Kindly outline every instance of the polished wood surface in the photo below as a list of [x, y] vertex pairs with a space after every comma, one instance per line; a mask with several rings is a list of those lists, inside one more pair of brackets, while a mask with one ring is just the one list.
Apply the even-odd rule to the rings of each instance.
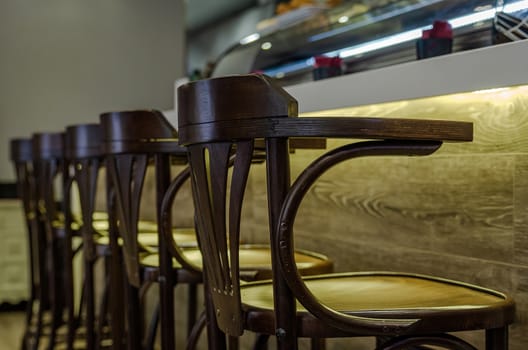
[[[463, 122], [435, 120], [422, 121], [411, 119], [385, 119], [364, 117], [346, 118], [332, 118], [333, 122], [329, 125], [328, 118], [290, 118], [297, 116], [297, 101], [283, 90], [279, 92], [269, 88], [271, 80], [263, 79], [257, 75], [244, 76], [244, 81], [240, 81], [237, 77], [224, 77], [212, 80], [192, 82], [183, 86], [178, 89], [179, 109], [179, 126], [180, 142], [184, 145], [190, 143], [211, 142], [228, 138], [299, 137], [314, 137], [390, 139], [437, 140], [446, 141], [472, 141], [473, 127], [471, 123]], [[230, 102], [223, 101], [228, 96], [237, 96], [239, 95], [247, 97], [236, 102], [236, 107]], [[261, 108], [264, 104], [268, 108]]]
[[[513, 323], [513, 301], [504, 295], [469, 285], [451, 283], [447, 280], [409, 274], [378, 272], [352, 274], [346, 273], [328, 278], [322, 277], [305, 279], [308, 288], [328, 307], [352, 315], [373, 318], [396, 318], [421, 319], [422, 333], [427, 334], [433, 329], [437, 332], [448, 332], [474, 329], [474, 317], [480, 317], [483, 322], [481, 328], [499, 328], [505, 323]], [[258, 329], [258, 325], [250, 325], [253, 319], [260, 317], [273, 320], [273, 301], [269, 284], [255, 282], [255, 286], [242, 286], [242, 296], [247, 312], [247, 322], [250, 328]], [[314, 321], [314, 316], [307, 311], [299, 301], [297, 307], [297, 320], [303, 326], [299, 327], [299, 336], [309, 336], [314, 333], [320, 336], [342, 336], [347, 333], [337, 329], [332, 329], [323, 323]], [[355, 291], [353, 299], [350, 291]]]
[[222, 128], [218, 129], [213, 125], [206, 123], [189, 125], [181, 129], [181, 139], [187, 142], [212, 142], [224, 139], [228, 136], [235, 138], [284, 137], [316, 137], [390, 139], [435, 140], [446, 141], [471, 141], [473, 129], [472, 123], [435, 120], [428, 121], [408, 119], [388, 119], [359, 117], [351, 118], [332, 117], [332, 124], [328, 124], [328, 118], [316, 118], [318, 117], [292, 119], [279, 117], [275, 118], [270, 117], [257, 120], [246, 120], [240, 119], [220, 121]]

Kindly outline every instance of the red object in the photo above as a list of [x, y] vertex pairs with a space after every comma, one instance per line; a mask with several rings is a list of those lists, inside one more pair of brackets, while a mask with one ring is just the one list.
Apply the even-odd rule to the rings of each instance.
[[451, 25], [447, 21], [443, 21], [437, 20], [438, 21], [434, 21], [432, 29], [422, 31], [422, 39], [437, 38], [452, 39], [453, 35], [453, 33]]
[[315, 56], [314, 59], [315, 60], [314, 65], [315, 68], [324, 67], [338, 67], [340, 68], [342, 63], [342, 59], [339, 57]]

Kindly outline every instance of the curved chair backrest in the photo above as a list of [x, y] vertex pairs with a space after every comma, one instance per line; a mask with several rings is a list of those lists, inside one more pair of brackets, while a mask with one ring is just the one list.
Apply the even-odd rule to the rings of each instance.
[[32, 142], [31, 139], [14, 139], [10, 141], [10, 152], [11, 160], [14, 164], [17, 178], [17, 189], [19, 196], [22, 200], [26, 216], [26, 220], [35, 216], [34, 208], [35, 204], [34, 195], [34, 182], [31, 164], [33, 160]]
[[46, 285], [47, 281], [46, 275], [44, 254], [45, 250], [45, 239], [42, 225], [39, 224], [37, 212], [37, 205], [36, 182], [33, 169], [33, 162], [34, 160], [32, 139], [14, 139], [10, 141], [10, 153], [11, 159], [14, 165], [17, 181], [17, 190], [18, 196], [22, 201], [28, 234], [29, 259], [30, 269], [30, 291], [32, 300], [38, 297], [41, 303], [46, 304], [49, 302], [45, 293], [47, 289]]
[[30, 249], [32, 249], [32, 241], [31, 236], [39, 230], [35, 227], [36, 219], [36, 198], [35, 181], [32, 164], [33, 160], [32, 139], [14, 139], [10, 141], [10, 150], [11, 160], [14, 164], [17, 181], [17, 190], [19, 198], [22, 200], [26, 222], [30, 236]]
[[64, 164], [64, 133], [37, 133], [33, 135], [34, 169], [38, 199], [38, 212], [43, 223], [45, 223], [49, 234], [51, 234], [52, 227], [54, 220], [60, 220], [61, 215], [58, 206], [58, 200], [56, 197], [57, 192], [55, 178], [62, 173]]
[[[268, 79], [262, 76], [252, 75], [244, 77], [226, 77], [191, 83], [179, 88], [178, 93], [180, 143], [187, 146], [192, 174], [193, 196], [195, 201], [196, 222], [208, 285], [214, 304], [218, 326], [228, 335], [238, 336], [242, 333], [243, 327], [240, 295], [238, 250], [240, 231], [240, 221], [243, 198], [254, 149], [254, 139], [266, 136], [273, 130], [274, 121], [280, 118], [296, 117], [297, 113], [297, 101], [283, 90], [277, 87]], [[280, 175], [271, 179], [270, 185], [274, 196], [281, 196], [280, 190], [286, 188], [289, 183], [288, 167], [284, 166]], [[276, 148], [277, 154], [281, 154], [281, 161], [287, 161], [288, 148], [286, 139], [266, 146]], [[228, 199], [228, 173], [232, 164], [233, 175]], [[276, 207], [270, 202], [270, 215], [279, 215], [275, 211]], [[274, 167], [277, 162], [268, 160], [267, 167]]]
[[116, 196], [116, 212], [118, 223], [119, 233], [123, 240], [123, 250], [127, 274], [130, 283], [137, 287], [141, 284], [138, 255], [142, 249], [137, 242], [138, 226], [140, 215], [140, 199], [147, 168], [150, 161], [154, 160], [156, 167], [156, 201], [158, 214], [163, 195], [170, 181], [170, 156], [176, 156], [186, 160], [186, 153], [176, 142], [178, 136], [177, 132], [164, 117], [162, 113], [152, 110], [138, 110], [121, 112], [105, 113], [100, 116], [102, 136], [103, 152], [106, 156], [107, 168], [111, 178], [112, 186]]

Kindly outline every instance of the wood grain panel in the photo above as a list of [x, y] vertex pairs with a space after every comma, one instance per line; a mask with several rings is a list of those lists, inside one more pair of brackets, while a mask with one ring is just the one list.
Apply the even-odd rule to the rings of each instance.
[[514, 220], [514, 262], [519, 264], [528, 265], [528, 156], [516, 156], [515, 159], [514, 184], [514, 208], [513, 212]]
[[472, 157], [472, 165], [468, 167], [468, 157], [453, 157], [358, 159], [333, 169], [316, 184], [303, 204], [296, 227], [302, 230], [309, 228], [317, 235], [325, 234], [332, 238], [339, 238], [346, 242], [353, 240], [364, 240], [406, 247], [440, 250], [451, 253], [507, 262], [511, 262], [513, 245], [512, 192], [513, 158], [506, 155], [490, 165], [485, 157]]
[[442, 152], [455, 153], [505, 153], [516, 152], [525, 153], [528, 148], [528, 115], [526, 111], [528, 107], [527, 87], [519, 87], [496, 91], [491, 91], [479, 93], [469, 93], [418, 99], [355, 107], [303, 114], [303, 116], [375, 116], [389, 118], [434, 119], [461, 121], [469, 121], [474, 123], [474, 142], [465, 144], [449, 144], [445, 146]]

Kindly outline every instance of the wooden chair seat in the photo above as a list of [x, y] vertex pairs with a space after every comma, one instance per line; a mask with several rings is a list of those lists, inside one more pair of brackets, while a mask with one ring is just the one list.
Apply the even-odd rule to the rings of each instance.
[[[387, 272], [370, 272], [366, 273], [349, 273], [326, 275], [305, 278], [306, 285], [322, 304], [350, 315], [373, 318], [420, 319], [412, 333], [425, 334], [435, 332], [446, 332], [501, 327], [506, 323], [514, 322], [514, 304], [512, 299], [499, 292], [459, 282], [423, 275]], [[260, 281], [247, 284], [241, 286], [241, 293], [247, 328], [260, 333], [276, 334], [273, 326], [274, 312], [271, 281]], [[308, 336], [335, 337], [347, 334], [342, 331], [321, 323], [298, 302], [297, 311], [298, 336], [304, 337]], [[352, 298], [350, 290], [355, 291]], [[480, 316], [475, 318], [475, 312]]]
[[[197, 245], [196, 236], [193, 228], [176, 228], [172, 230], [175, 241], [179, 242], [179, 247], [196, 247]], [[155, 251], [159, 243], [158, 234], [156, 231], [148, 230], [141, 230], [138, 236], [138, 241], [142, 246], [154, 249]], [[102, 235], [95, 240], [96, 245], [105, 246], [109, 245], [109, 237], [106, 231], [102, 230], [96, 230]]]
[[[241, 245], [239, 253], [241, 278], [246, 281], [253, 281], [271, 278], [272, 274], [271, 267], [271, 249], [264, 245]], [[297, 260], [297, 267], [301, 274], [306, 275], [312, 275], [332, 272], [333, 268], [332, 262], [327, 257], [323, 255], [305, 251], [297, 251], [295, 255]], [[159, 269], [159, 255], [150, 253], [140, 257], [140, 264], [148, 274], [143, 276], [151, 276], [147, 279], [157, 278], [153, 269]], [[202, 256], [199, 248], [184, 248], [183, 252], [187, 261], [191, 263], [197, 267], [202, 268]], [[183, 269], [181, 265], [177, 260], [173, 258], [173, 270]]]
[[[55, 238], [64, 238], [66, 234], [66, 229], [65, 224], [63, 220], [55, 220], [51, 222], [51, 227], [53, 234]], [[80, 234], [80, 230], [79, 232], [80, 227], [79, 223], [75, 222], [74, 221], [71, 225], [71, 234], [74, 236], [79, 236]]]

